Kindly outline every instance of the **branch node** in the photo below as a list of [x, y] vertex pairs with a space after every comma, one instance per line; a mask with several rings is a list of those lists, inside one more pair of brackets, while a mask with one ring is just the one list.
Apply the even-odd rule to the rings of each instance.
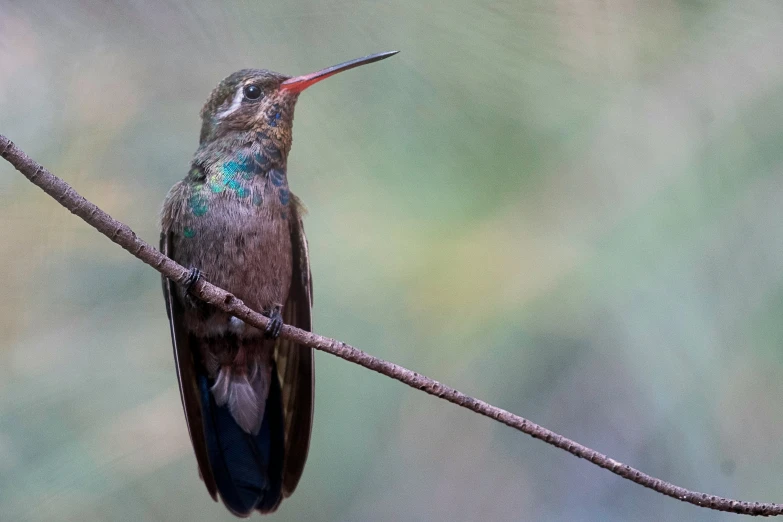
[[14, 145], [12, 141], [0, 135], [0, 138], [3, 138], [3, 141], [5, 141], [5, 147], [4, 145], [3, 150], [0, 154], [3, 158], [7, 158], [7, 151], [14, 147]]
[[[35, 181], [40, 175], [44, 169], [44, 167], [43, 166], [39, 164], [33, 173], [29, 176], [29, 180], [34, 183], [35, 183]], [[59, 199], [58, 202], [60, 202]]]

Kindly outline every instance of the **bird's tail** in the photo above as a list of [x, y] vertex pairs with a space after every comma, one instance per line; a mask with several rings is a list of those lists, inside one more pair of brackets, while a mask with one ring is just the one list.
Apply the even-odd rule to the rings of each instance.
[[[232, 401], [222, 401], [221, 406], [217, 403], [211, 389], [221, 383], [211, 383], [207, 375], [201, 374], [199, 378], [205, 436], [209, 460], [218, 490], [226, 506], [237, 516], [249, 516], [255, 510], [265, 513], [274, 511], [282, 499], [281, 485], [284, 448], [283, 433], [283, 417], [280, 390], [276, 369], [272, 367], [266, 405], [259, 408], [263, 418], [257, 430], [247, 430], [239, 425], [230, 408]], [[253, 379], [249, 378], [247, 383], [237, 383], [236, 393], [254, 392]]]

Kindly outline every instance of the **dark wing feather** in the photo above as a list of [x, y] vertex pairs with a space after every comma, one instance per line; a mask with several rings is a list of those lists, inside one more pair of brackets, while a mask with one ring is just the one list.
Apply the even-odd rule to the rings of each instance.
[[[217, 502], [217, 488], [208, 457], [202, 413], [201, 397], [194, 360], [189, 342], [189, 338], [181, 323], [182, 314], [181, 309], [182, 305], [177, 297], [175, 283], [163, 276], [163, 289], [169, 320], [180, 392], [187, 425], [199, 468], [200, 474], [212, 498]], [[161, 234], [160, 249], [167, 256], [173, 258], [172, 232]]]
[[[276, 347], [275, 357], [281, 386], [285, 433], [285, 452], [283, 478], [283, 494], [286, 498], [293, 493], [302, 474], [308, 452], [313, 418], [314, 394], [314, 355], [312, 349], [300, 346], [281, 338]], [[292, 280], [288, 298], [283, 310], [283, 318], [285, 323], [311, 332], [312, 285], [307, 245], [301, 218], [303, 207], [297, 197], [291, 199], [291, 239], [293, 254]]]

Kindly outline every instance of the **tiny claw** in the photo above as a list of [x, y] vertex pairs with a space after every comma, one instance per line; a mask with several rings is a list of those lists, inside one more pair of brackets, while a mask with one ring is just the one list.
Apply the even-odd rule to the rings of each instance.
[[202, 276], [202, 272], [197, 268], [191, 267], [188, 272], [188, 274], [183, 282], [186, 293], [190, 293], [193, 286]]
[[270, 320], [265, 329], [265, 337], [269, 339], [277, 339], [281, 332], [284, 323], [281, 312], [281, 306], [275, 306], [267, 315]]

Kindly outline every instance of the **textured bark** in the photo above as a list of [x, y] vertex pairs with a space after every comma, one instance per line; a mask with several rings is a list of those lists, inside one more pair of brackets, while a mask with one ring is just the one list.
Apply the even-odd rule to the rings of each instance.
[[[415, 388], [490, 418], [588, 461], [619, 476], [660, 493], [697, 506], [722, 511], [757, 516], [775, 516], [783, 514], [783, 505], [734, 500], [689, 490], [653, 477], [514, 414], [462, 393], [439, 382], [395, 364], [372, 356], [345, 343], [285, 325], [280, 336], [301, 345], [318, 349], [382, 374]], [[129, 227], [116, 220], [79, 194], [70, 186], [29, 157], [4, 136], [0, 135], [0, 155], [31, 181], [69, 210], [139, 259], [173, 281], [182, 284], [188, 275], [187, 269], [165, 256], [155, 248], [137, 237]], [[190, 291], [204, 301], [262, 330], [267, 326], [268, 318], [249, 308], [233, 295], [201, 278]]]

